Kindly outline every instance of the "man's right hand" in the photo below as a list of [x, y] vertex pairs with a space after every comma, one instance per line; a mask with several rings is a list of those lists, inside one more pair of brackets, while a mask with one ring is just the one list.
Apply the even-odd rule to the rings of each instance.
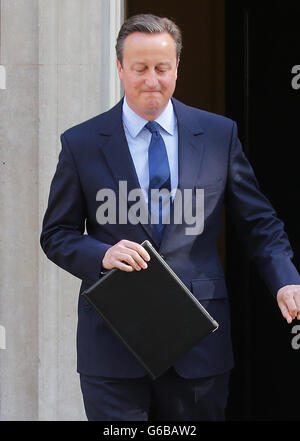
[[102, 268], [107, 269], [117, 268], [124, 271], [129, 272], [135, 270], [139, 271], [139, 270], [148, 268], [146, 262], [150, 260], [150, 257], [146, 250], [139, 244], [128, 240], [121, 240], [107, 250], [102, 261]]

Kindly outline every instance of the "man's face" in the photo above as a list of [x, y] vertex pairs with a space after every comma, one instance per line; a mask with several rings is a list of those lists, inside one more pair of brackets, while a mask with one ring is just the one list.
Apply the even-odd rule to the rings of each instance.
[[152, 34], [136, 32], [126, 37], [123, 50], [123, 59], [122, 66], [118, 59], [117, 64], [120, 79], [123, 84], [126, 97], [129, 106], [138, 114], [145, 119], [152, 120], [161, 114], [165, 108], [175, 89], [177, 76], [177, 66], [176, 49], [174, 39], [167, 33], [158, 33]]

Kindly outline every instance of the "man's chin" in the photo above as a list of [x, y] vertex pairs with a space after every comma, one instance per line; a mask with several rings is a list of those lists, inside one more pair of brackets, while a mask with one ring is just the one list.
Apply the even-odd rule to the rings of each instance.
[[148, 102], [139, 103], [139, 105], [136, 105], [130, 106], [130, 103], [128, 103], [131, 108], [139, 115], [143, 118], [146, 119], [154, 119], [160, 115], [164, 110], [167, 104], [168, 103], [163, 103], [156, 101], [151, 102], [151, 104], [148, 100]]
[[161, 112], [161, 108], [159, 107], [152, 107], [154, 108], [149, 108], [143, 109], [143, 113], [147, 114], [148, 115], [154, 115], [160, 112]]
[[142, 110], [145, 115], [153, 116], [158, 115], [162, 113], [166, 106], [166, 104], [164, 105], [156, 103], [152, 103], [154, 104], [146, 104]]

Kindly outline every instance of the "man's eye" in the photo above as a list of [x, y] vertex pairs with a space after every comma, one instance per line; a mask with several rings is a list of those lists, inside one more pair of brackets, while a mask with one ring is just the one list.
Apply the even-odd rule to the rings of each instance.
[[160, 67], [162, 68], [157, 68], [157, 71], [160, 73], [164, 73], [168, 71], [168, 68], [164, 67]]

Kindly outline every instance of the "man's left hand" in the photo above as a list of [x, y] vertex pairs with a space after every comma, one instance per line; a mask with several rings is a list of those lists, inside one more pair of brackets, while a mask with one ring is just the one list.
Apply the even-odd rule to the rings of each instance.
[[300, 321], [300, 285], [286, 285], [279, 289], [277, 293], [277, 302], [283, 316], [287, 321], [290, 325], [291, 321], [296, 318]]

